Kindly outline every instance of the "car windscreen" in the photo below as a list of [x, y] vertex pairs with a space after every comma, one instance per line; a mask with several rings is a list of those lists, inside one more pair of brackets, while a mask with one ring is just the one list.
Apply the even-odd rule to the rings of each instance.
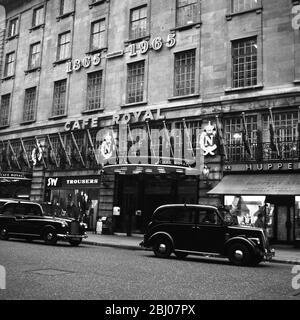
[[45, 215], [58, 217], [63, 216], [63, 212], [61, 208], [58, 206], [50, 204], [41, 204], [42, 207]]

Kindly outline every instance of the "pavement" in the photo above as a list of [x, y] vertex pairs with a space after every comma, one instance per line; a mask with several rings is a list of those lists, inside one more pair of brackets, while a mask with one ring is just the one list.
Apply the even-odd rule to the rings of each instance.
[[[125, 235], [127, 234], [116, 233], [112, 235], [104, 234], [96, 234], [90, 231], [91, 232], [87, 232], [88, 238], [84, 239], [83, 243], [99, 246], [113, 247], [126, 249], [131, 250], [150, 250], [140, 247], [139, 244], [143, 239], [143, 235], [139, 234], [133, 234], [130, 236]], [[291, 245], [271, 245], [275, 250], [275, 257], [269, 262], [290, 264], [294, 264], [300, 265], [300, 248], [296, 248]]]

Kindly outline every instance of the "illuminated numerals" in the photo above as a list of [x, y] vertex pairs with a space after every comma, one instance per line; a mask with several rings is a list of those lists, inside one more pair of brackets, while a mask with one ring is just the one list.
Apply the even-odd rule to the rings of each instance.
[[141, 54], [143, 54], [147, 53], [147, 52], [149, 49], [149, 42], [145, 40], [144, 39], [141, 43], [140, 41], [140, 50]]
[[168, 34], [168, 36], [167, 40], [166, 45], [168, 48], [173, 48], [171, 47], [175, 46], [176, 42], [176, 34], [174, 33], [170, 33], [172, 34]]
[[152, 46], [153, 50], [157, 51], [161, 49], [163, 45], [162, 39], [161, 37], [157, 37], [153, 39], [151, 45], [152, 43]]

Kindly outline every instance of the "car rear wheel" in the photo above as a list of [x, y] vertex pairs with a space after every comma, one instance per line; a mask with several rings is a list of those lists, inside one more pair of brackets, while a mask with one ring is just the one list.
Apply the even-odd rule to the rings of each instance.
[[156, 257], [163, 258], [167, 258], [171, 255], [172, 251], [172, 244], [170, 240], [165, 238], [157, 238], [159, 239], [155, 240], [153, 248], [153, 251]]
[[74, 240], [69, 240], [69, 242], [71, 245], [72, 246], [78, 246], [82, 241], [82, 239], [78, 239]]
[[0, 228], [0, 239], [3, 240], [7, 240], [9, 239], [7, 230], [5, 228], [1, 227]]
[[46, 244], [53, 245], [55, 245], [56, 244], [58, 239], [57, 238], [57, 234], [55, 230], [53, 229], [46, 229], [43, 235], [43, 238]]
[[179, 259], [183, 259], [187, 257], [188, 255], [188, 253], [180, 252], [175, 252], [176, 257]]
[[228, 249], [228, 257], [231, 263], [238, 266], [244, 266], [249, 265], [253, 262], [253, 258], [251, 253], [249, 249], [245, 244], [241, 243], [234, 243], [236, 244], [232, 244]]

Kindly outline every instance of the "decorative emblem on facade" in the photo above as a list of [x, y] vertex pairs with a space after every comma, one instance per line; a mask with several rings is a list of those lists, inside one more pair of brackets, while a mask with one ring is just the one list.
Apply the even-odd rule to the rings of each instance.
[[106, 160], [110, 159], [112, 157], [114, 149], [113, 141], [113, 137], [112, 136], [108, 131], [107, 134], [104, 136], [103, 141], [100, 147], [100, 152], [102, 157]]
[[34, 166], [38, 164], [42, 159], [43, 152], [42, 148], [40, 144], [37, 145], [37, 146], [33, 148], [31, 156], [31, 160], [32, 160]]
[[204, 130], [201, 134], [199, 138], [199, 143], [200, 147], [204, 152], [204, 156], [210, 155], [214, 156], [215, 155], [215, 151], [217, 148], [217, 146], [215, 142], [216, 130], [216, 128], [212, 125], [211, 124], [210, 120]]

